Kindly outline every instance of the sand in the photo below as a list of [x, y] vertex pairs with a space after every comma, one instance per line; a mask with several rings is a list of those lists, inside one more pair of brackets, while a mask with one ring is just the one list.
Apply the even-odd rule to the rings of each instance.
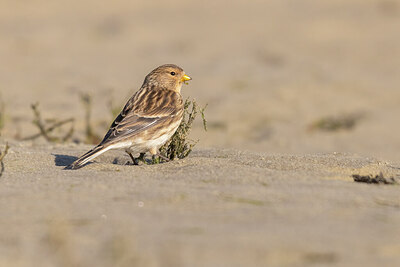
[[[352, 174], [382, 175], [399, 179], [400, 169], [399, 106], [400, 26], [400, 2], [395, 0], [280, 1], [123, 1], [21, 1], [3, 0], [0, 12], [0, 134], [0, 149], [9, 141], [10, 149], [4, 160], [4, 172], [0, 179], [0, 266], [368, 266], [400, 266], [400, 186], [354, 183]], [[166, 62], [181, 65], [193, 79], [183, 90], [183, 97], [195, 98], [201, 106], [207, 105], [208, 132], [203, 131], [200, 120], [194, 125], [191, 138], [200, 141], [188, 158], [159, 165], [125, 166], [129, 158], [123, 152], [113, 151], [98, 158], [95, 162], [78, 171], [63, 170], [64, 166], [91, 147], [85, 143], [85, 109], [81, 99], [81, 94], [90, 94], [92, 101], [91, 124], [96, 135], [102, 136], [113, 119], [112, 110], [121, 108], [129, 97], [137, 90], [150, 70]], [[20, 139], [37, 133], [30, 104], [38, 102], [44, 120], [75, 118], [73, 137], [63, 144], [50, 143], [40, 138], [29, 142]], [[312, 127], [317, 121], [331, 117], [357, 118], [351, 127], [327, 131]], [[66, 127], [53, 133], [60, 137], [68, 131]]]
[[14, 144], [5, 161], [6, 171], [1, 180], [1, 235], [0, 266], [245, 266], [296, 266], [329, 264], [341, 266], [374, 266], [398, 263], [400, 247], [398, 239], [400, 216], [399, 187], [391, 185], [373, 185], [354, 183], [351, 175], [383, 172], [385, 176], [395, 175], [400, 168], [380, 161], [347, 154], [281, 155], [210, 149], [197, 150], [189, 158], [158, 165], [124, 165], [130, 157], [116, 151], [102, 156], [94, 163], [77, 171], [63, 169], [82, 151], [82, 147], [64, 145], [44, 146], [32, 146], [24, 144]]

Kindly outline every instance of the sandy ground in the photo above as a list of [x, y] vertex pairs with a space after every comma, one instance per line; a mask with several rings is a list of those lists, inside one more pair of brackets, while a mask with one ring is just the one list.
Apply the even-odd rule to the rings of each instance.
[[78, 171], [63, 170], [85, 147], [59, 145], [55, 146], [32, 146], [25, 144], [13, 144], [13, 148], [5, 161], [6, 173], [1, 179], [0, 193], [1, 197], [0, 266], [7, 266], [304, 266], [312, 264], [342, 266], [393, 266], [400, 263], [399, 225], [400, 221], [399, 186], [376, 186], [354, 183], [351, 174], [356, 173], [365, 174], [383, 172], [385, 176], [396, 175], [400, 168], [377, 160], [339, 153], [296, 156], [247, 153], [234, 150], [197, 150], [190, 158], [159, 165], [126, 166], [129, 156], [116, 152], [101, 156], [96, 162]]
[[[1, 213], [0, 224], [0, 266], [192, 266], [301, 266], [310, 265], [365, 266], [400, 266], [400, 235], [398, 229], [400, 214], [399, 186], [381, 186], [353, 183], [352, 173], [399, 175], [400, 157], [399, 119], [400, 109], [400, 0], [270, 1], [111, 1], [24, 1], [2, 0], [0, 11], [0, 109], [1, 143], [10, 142], [11, 148], [5, 159], [5, 171], [0, 180]], [[199, 120], [193, 129], [192, 138], [200, 140], [193, 154], [186, 159], [157, 166], [123, 166], [128, 158], [122, 153], [110, 152], [80, 171], [64, 171], [62, 167], [91, 146], [73, 143], [84, 139], [84, 107], [80, 99], [82, 93], [89, 93], [93, 99], [91, 120], [96, 134], [102, 136], [113, 119], [110, 106], [119, 108], [136, 91], [149, 71], [163, 63], [175, 63], [183, 67], [194, 80], [182, 89], [184, 97], [196, 98], [200, 105], [207, 105], [208, 132], [204, 132]], [[41, 139], [22, 143], [21, 138], [37, 133], [30, 105], [38, 101], [44, 119], [75, 119], [73, 139], [62, 145], [50, 144]], [[333, 131], [310, 130], [310, 125], [329, 116], [359, 117], [352, 128]]]

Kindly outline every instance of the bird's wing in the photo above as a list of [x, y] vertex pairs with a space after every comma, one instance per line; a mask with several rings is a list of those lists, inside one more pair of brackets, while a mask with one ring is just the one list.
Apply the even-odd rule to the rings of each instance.
[[[100, 145], [107, 145], [133, 138], [138, 134], [144, 131], [149, 130], [175, 116], [179, 113], [182, 100], [175, 92], [166, 92], [162, 91], [155, 94], [148, 92], [144, 93], [145, 98], [137, 97], [141, 91], [138, 91], [127, 103], [124, 108], [114, 121]], [[168, 105], [164, 102], [159, 99], [169, 99]], [[162, 92], [165, 96], [160, 97]]]

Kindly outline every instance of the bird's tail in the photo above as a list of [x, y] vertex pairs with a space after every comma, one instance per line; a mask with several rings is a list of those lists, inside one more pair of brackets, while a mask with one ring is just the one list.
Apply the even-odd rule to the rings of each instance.
[[66, 167], [66, 169], [78, 169], [82, 167], [91, 160], [95, 158], [105, 152], [111, 148], [112, 147], [105, 147], [101, 145], [100, 145], [98, 146], [97, 146], [80, 157], [71, 164]]

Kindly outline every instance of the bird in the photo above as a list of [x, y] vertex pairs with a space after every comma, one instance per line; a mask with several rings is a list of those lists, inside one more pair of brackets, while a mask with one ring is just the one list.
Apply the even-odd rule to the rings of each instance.
[[151, 71], [145, 78], [141, 87], [127, 102], [120, 113], [115, 119], [103, 139], [99, 144], [66, 167], [66, 169], [78, 169], [84, 166], [90, 161], [109, 150], [114, 149], [123, 149], [131, 158], [135, 164], [135, 159], [132, 154], [139, 154], [143, 155], [148, 151], [153, 157], [157, 155], [163, 158], [158, 149], [169, 140], [176, 131], [181, 123], [184, 111], [184, 106], [182, 97], [180, 92], [183, 84], [192, 79], [185, 72], [181, 67], [173, 64], [166, 64], [158, 67]]

